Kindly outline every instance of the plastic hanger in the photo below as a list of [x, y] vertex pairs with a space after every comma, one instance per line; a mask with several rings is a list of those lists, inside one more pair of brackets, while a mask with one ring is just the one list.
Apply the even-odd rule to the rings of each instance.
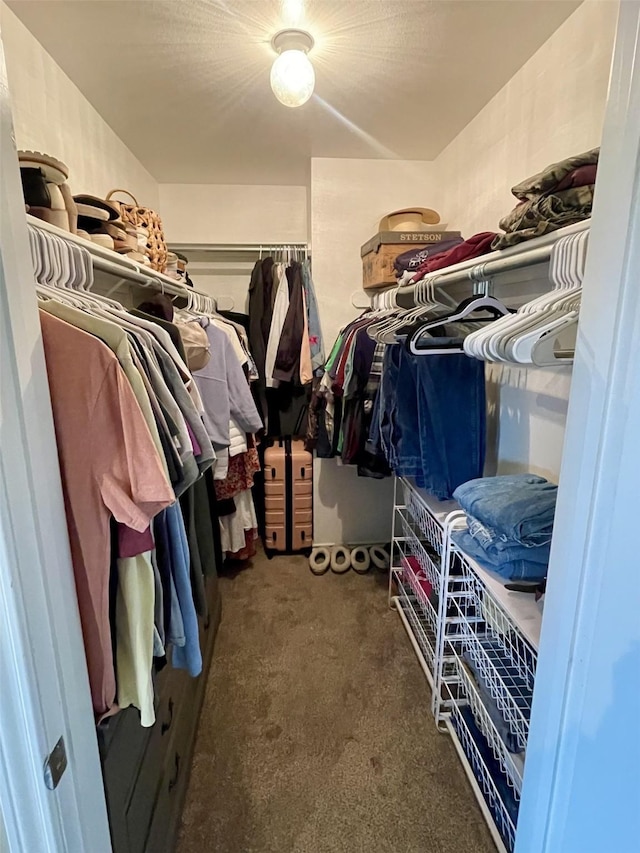
[[409, 330], [418, 319], [439, 308], [445, 307], [435, 298], [435, 280], [431, 278], [417, 282], [414, 292], [415, 307], [407, 312], [402, 312], [399, 316], [384, 324], [384, 329], [378, 334], [378, 339], [387, 344], [396, 344], [404, 340], [403, 330]]
[[[539, 367], [565, 365], [573, 361], [579, 318], [579, 311], [565, 315], [563, 322], [559, 322], [554, 328], [546, 331], [533, 345], [531, 352], [531, 362]], [[574, 333], [571, 347], [568, 351], [565, 347], [558, 349], [556, 345], [560, 336], [564, 335], [570, 328]]]
[[[408, 350], [413, 354], [417, 355], [433, 350], [433, 346], [429, 345], [428, 341], [421, 342], [422, 337], [430, 329], [436, 328], [446, 323], [461, 322], [472, 317], [475, 312], [487, 312], [493, 316], [489, 318], [474, 318], [474, 322], [493, 322], [499, 318], [509, 314], [509, 309], [501, 302], [493, 296], [472, 296], [462, 302], [453, 313], [442, 316], [436, 317], [412, 330], [407, 336], [406, 345]], [[457, 351], [464, 351], [461, 346], [457, 346]], [[447, 351], [454, 349], [447, 347]]]

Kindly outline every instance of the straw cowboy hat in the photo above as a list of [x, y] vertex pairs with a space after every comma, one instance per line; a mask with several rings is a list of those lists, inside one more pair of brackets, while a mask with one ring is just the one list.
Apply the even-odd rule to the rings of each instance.
[[378, 228], [378, 232], [391, 231], [413, 231], [428, 230], [425, 227], [436, 225], [440, 222], [440, 216], [436, 211], [428, 208], [415, 207], [395, 211], [388, 214], [381, 219]]

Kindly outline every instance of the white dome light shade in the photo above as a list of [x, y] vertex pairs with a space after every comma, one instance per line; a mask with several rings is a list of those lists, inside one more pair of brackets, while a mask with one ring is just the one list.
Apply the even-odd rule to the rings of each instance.
[[300, 106], [310, 99], [315, 85], [315, 74], [313, 65], [304, 51], [297, 49], [289, 49], [283, 51], [275, 60], [272, 67], [270, 77], [271, 87], [277, 99], [284, 105], [291, 108]]

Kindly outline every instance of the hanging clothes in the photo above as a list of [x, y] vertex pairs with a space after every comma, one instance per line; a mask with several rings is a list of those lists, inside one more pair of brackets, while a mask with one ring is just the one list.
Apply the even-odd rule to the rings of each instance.
[[[226, 510], [219, 510], [220, 546], [227, 557], [234, 559], [247, 559], [255, 553], [255, 549], [250, 551], [245, 547], [251, 536], [257, 535], [256, 515], [251, 492], [255, 474], [260, 470], [254, 435], [262, 430], [262, 421], [248, 383], [255, 374], [255, 363], [248, 351], [248, 340], [243, 326], [218, 314], [198, 319], [209, 337], [211, 356], [208, 364], [194, 375], [203, 399], [205, 408], [205, 423], [218, 455], [213, 481], [218, 508], [226, 506]], [[237, 535], [242, 524], [242, 547], [237, 549], [238, 537], [228, 536], [231, 527]], [[235, 499], [243, 495], [240, 515]], [[251, 522], [251, 528], [245, 527], [248, 518]]]
[[[171, 663], [195, 676], [202, 670], [198, 617], [207, 618], [204, 578], [214, 576], [222, 560], [221, 504], [215, 493], [212, 471], [216, 456], [210, 433], [219, 441], [221, 452], [228, 450], [234, 434], [232, 454], [245, 462], [244, 492], [254, 469], [248, 463], [250, 449], [255, 454], [252, 436], [262, 425], [245, 377], [256, 373], [243, 326], [215, 315], [205, 321], [218, 394], [189, 371], [179, 329], [171, 320], [171, 306], [159, 316], [136, 309], [128, 311], [116, 302], [87, 293], [39, 286], [41, 321], [63, 481], [72, 554], [94, 709], [97, 719], [133, 704], [139, 709], [144, 727], [155, 721], [153, 670], [165, 664], [171, 648]], [[243, 498], [244, 515], [251, 511]]]
[[256, 364], [258, 378], [254, 392], [265, 422], [267, 436], [304, 435], [307, 429], [307, 417], [311, 395], [311, 383], [315, 374], [321, 374], [324, 356], [318, 309], [311, 273], [310, 260], [275, 263], [272, 257], [256, 261], [252, 274], [249, 292], [249, 341], [252, 350], [258, 353]]
[[136, 530], [144, 531], [156, 514], [172, 504], [175, 499], [141, 409], [115, 355], [101, 341], [42, 310], [40, 316], [65, 498], [72, 556], [94, 709], [98, 716], [112, 709], [116, 696], [109, 615], [110, 517]]
[[204, 369], [195, 373], [195, 379], [203, 400], [205, 411], [204, 421], [210, 439], [215, 449], [229, 448], [230, 443], [230, 420], [232, 416], [236, 422], [245, 432], [254, 433], [262, 430], [262, 422], [237, 356], [225, 332], [212, 323], [209, 318], [203, 318], [202, 323], [210, 342], [211, 359]]
[[386, 345], [369, 334], [371, 327], [380, 321], [380, 313], [368, 310], [341, 330], [326, 362], [323, 377], [315, 386], [306, 444], [308, 449], [314, 448], [320, 458], [339, 457], [343, 463], [357, 466], [359, 475], [377, 478], [388, 476], [391, 472], [408, 477], [440, 499], [448, 499], [461, 483], [483, 475], [486, 439], [486, 406], [483, 362], [468, 357], [462, 352], [443, 355], [413, 355], [402, 344]]

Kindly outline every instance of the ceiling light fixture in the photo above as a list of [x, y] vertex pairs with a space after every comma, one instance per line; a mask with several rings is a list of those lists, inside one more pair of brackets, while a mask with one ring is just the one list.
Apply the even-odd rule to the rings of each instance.
[[313, 66], [307, 55], [314, 45], [314, 39], [308, 32], [297, 29], [284, 29], [275, 34], [271, 42], [273, 49], [279, 54], [272, 66], [270, 77], [271, 87], [277, 99], [284, 105], [292, 108], [300, 106], [309, 100], [313, 92], [315, 83], [315, 74]]

